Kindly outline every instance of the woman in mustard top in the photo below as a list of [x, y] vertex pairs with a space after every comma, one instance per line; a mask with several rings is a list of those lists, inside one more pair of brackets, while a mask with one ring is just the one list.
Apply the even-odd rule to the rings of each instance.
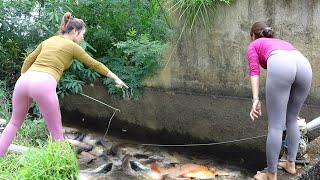
[[17, 81], [13, 92], [12, 107], [12, 115], [10, 120], [0, 138], [0, 157], [5, 155], [6, 151], [16, 135], [17, 131], [21, 126], [26, 116], [33, 99], [36, 102], [43, 116], [49, 132], [51, 135], [53, 140], [64, 140], [62, 129], [61, 115], [59, 105], [56, 89], [57, 84], [64, 70], [68, 69], [72, 63], [72, 59], [75, 58], [82, 62], [97, 72], [105, 76], [114, 80], [117, 87], [120, 88], [124, 87], [128, 89], [128, 86], [104, 65], [91, 57], [81, 48], [80, 44], [86, 31], [86, 26], [83, 20], [73, 17], [71, 13], [68, 12], [64, 14], [59, 30], [58, 35], [45, 40], [25, 59], [21, 71], [21, 76]]

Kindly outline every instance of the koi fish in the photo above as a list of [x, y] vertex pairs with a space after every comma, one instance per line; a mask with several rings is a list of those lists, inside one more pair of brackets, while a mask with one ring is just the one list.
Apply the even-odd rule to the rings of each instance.
[[215, 176], [215, 172], [207, 167], [202, 165], [188, 163], [186, 164], [171, 164], [167, 166], [161, 166], [156, 163], [151, 163], [150, 165], [150, 169], [154, 171], [157, 175], [158, 174], [160, 179], [164, 177], [181, 178], [186, 178], [205, 179], [213, 179]]

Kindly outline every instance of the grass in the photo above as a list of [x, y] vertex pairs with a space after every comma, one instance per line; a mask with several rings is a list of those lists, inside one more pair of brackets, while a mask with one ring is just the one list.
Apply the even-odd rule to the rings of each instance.
[[29, 117], [27, 117], [22, 126], [18, 131], [13, 143], [18, 144], [22, 146], [33, 147], [41, 147], [45, 144], [47, 143], [47, 138], [48, 140], [49, 133], [44, 122], [43, 118], [36, 119], [32, 119]]
[[170, 0], [166, 3], [172, 4], [170, 8], [169, 6], [168, 12], [172, 13], [178, 11], [179, 11], [179, 20], [183, 19], [184, 17], [185, 21], [184, 26], [185, 26], [189, 27], [190, 31], [191, 31], [195, 23], [198, 22], [202, 23], [206, 28], [210, 22], [209, 14], [211, 13], [216, 14], [217, 12], [217, 5], [221, 3], [229, 5], [234, 0]]
[[68, 180], [74, 180], [78, 179], [79, 169], [75, 151], [73, 149], [68, 143], [59, 141], [53, 142], [49, 140], [47, 146], [43, 148], [34, 148], [27, 151], [22, 155], [10, 154], [0, 159], [0, 180], [30, 180], [28, 179], [37, 180]]

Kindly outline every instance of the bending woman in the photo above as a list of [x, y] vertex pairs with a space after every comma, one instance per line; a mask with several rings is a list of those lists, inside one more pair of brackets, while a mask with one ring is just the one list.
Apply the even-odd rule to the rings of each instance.
[[12, 115], [10, 120], [0, 138], [0, 157], [5, 155], [6, 151], [16, 135], [17, 131], [21, 126], [26, 116], [33, 99], [36, 102], [43, 116], [49, 132], [51, 135], [53, 140], [64, 140], [62, 129], [61, 115], [59, 105], [56, 89], [57, 84], [64, 70], [70, 67], [73, 58], [77, 59], [99, 73], [114, 80], [118, 88], [124, 87], [128, 88], [126, 84], [113, 73], [104, 65], [91, 57], [81, 48], [80, 44], [86, 31], [86, 26], [83, 20], [73, 17], [71, 13], [68, 12], [64, 14], [59, 30], [58, 35], [45, 40], [25, 59], [21, 71], [22, 74], [15, 84], [12, 100]]
[[[266, 145], [267, 169], [267, 173], [259, 172], [253, 177], [258, 180], [277, 180], [277, 165], [283, 167], [289, 174], [296, 174], [295, 164], [300, 138], [300, 133], [297, 122], [298, 115], [309, 92], [312, 79], [312, 70], [309, 62], [299, 51], [286, 41], [274, 38], [274, 34], [271, 28], [266, 26], [265, 22], [258, 22], [253, 24], [250, 34], [252, 41], [248, 48], [248, 64], [249, 62], [253, 102], [250, 115], [253, 121], [261, 115], [261, 104], [259, 100], [259, 83], [260, 67], [267, 69], [266, 88], [266, 101], [268, 120], [268, 133]], [[286, 128], [288, 139], [288, 152], [287, 161], [278, 163], [279, 155], [282, 142], [282, 135], [284, 128]]]

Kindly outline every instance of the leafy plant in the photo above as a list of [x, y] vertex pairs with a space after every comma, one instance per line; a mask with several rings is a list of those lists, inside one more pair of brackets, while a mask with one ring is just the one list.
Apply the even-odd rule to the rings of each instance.
[[33, 18], [33, 10], [36, 5], [36, 1], [1, 1], [0, 6], [0, 47], [1, 51], [0, 56], [1, 60], [0, 69], [0, 80], [2, 80], [10, 78], [8, 83], [11, 85], [15, 83], [10, 81], [14, 81], [20, 76], [21, 58], [24, 49], [31, 45], [33, 41], [37, 41], [39, 39], [37, 26], [36, 28]]
[[71, 93], [78, 93], [82, 92], [82, 88], [85, 82], [80, 80], [78, 80], [78, 78], [76, 75], [69, 71], [68, 71], [64, 73], [62, 78], [61, 79], [57, 88], [57, 93], [59, 97], [60, 100], [64, 99], [63, 98]]
[[140, 93], [141, 82], [147, 77], [149, 77], [153, 75], [155, 71], [159, 68], [161, 60], [163, 49], [165, 47], [161, 42], [157, 41], [151, 41], [148, 34], [143, 34], [136, 38], [136, 32], [134, 29], [130, 29], [127, 33], [127, 40], [116, 43], [113, 45], [116, 47], [122, 52], [117, 59], [101, 59], [101, 61], [106, 63], [113, 67], [113, 71], [120, 75], [130, 88], [129, 91], [125, 91], [115, 88], [111, 81], [107, 79], [102, 82], [107, 85], [110, 93], [115, 93], [121, 90], [124, 97], [138, 97]]
[[19, 129], [16, 137], [14, 141], [15, 144], [18, 144], [23, 146], [32, 147], [36, 147], [40, 146], [41, 147], [47, 141], [49, 134], [45, 123], [43, 118], [35, 119], [31, 119], [29, 116], [23, 123], [22, 127]]
[[0, 118], [6, 119], [8, 121], [11, 115], [11, 95], [7, 85], [8, 80], [3, 80], [5, 81], [0, 81], [0, 104], [1, 102], [0, 111]]

